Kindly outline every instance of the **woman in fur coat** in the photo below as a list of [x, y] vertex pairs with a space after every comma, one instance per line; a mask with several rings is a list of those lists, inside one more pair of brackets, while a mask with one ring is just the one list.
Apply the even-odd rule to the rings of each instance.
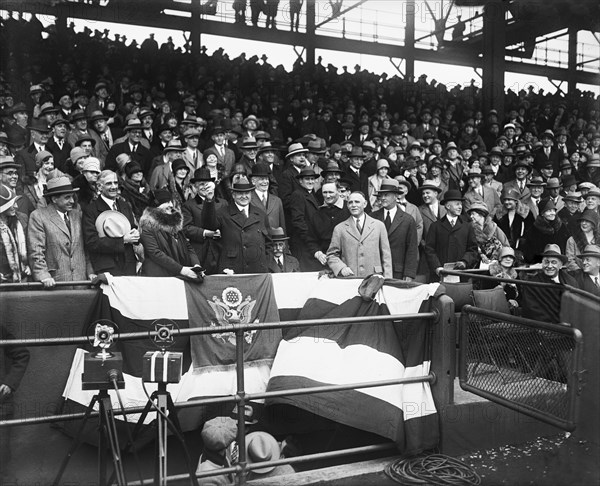
[[468, 212], [478, 246], [482, 264], [489, 264], [491, 261], [498, 260], [498, 256], [502, 248], [510, 246], [508, 239], [504, 233], [491, 218], [486, 204], [480, 202], [476, 202], [471, 205]]
[[578, 220], [579, 225], [573, 232], [572, 236], [567, 240], [566, 247], [566, 254], [568, 261], [566, 267], [569, 272], [576, 271], [583, 267], [580, 255], [585, 252], [585, 247], [592, 244], [596, 245], [600, 244], [600, 238], [599, 217], [597, 212], [587, 208], [580, 216]]
[[527, 243], [524, 249], [525, 263], [539, 263], [542, 259], [540, 256], [547, 244], [557, 244], [560, 248], [562, 254], [565, 254], [566, 244], [570, 234], [568, 228], [557, 215], [556, 207], [550, 198], [539, 201], [539, 214], [530, 228], [525, 237]]
[[158, 190], [154, 192], [155, 207], [149, 207], [145, 209], [139, 223], [140, 235], [140, 241], [144, 248], [145, 257], [142, 267], [142, 275], [155, 277], [178, 276], [197, 281], [201, 279], [201, 270], [199, 260], [191, 245], [183, 233], [182, 228], [183, 219], [181, 211], [173, 205], [173, 195], [167, 190]]

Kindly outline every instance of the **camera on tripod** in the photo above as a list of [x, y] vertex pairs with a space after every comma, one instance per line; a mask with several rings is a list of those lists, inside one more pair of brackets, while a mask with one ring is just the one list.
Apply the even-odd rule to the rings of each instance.
[[93, 343], [90, 338], [90, 343], [101, 351], [94, 353], [86, 353], [84, 360], [84, 371], [82, 375], [82, 390], [106, 390], [113, 389], [115, 381], [118, 389], [123, 389], [125, 385], [122, 371], [123, 367], [123, 361], [121, 352], [110, 352], [108, 351], [113, 344], [116, 324], [111, 321], [103, 320], [94, 322], [90, 327], [94, 325]]

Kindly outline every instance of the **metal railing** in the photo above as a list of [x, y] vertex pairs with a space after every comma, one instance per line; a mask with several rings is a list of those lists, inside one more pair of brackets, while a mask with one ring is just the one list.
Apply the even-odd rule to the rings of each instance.
[[[196, 399], [186, 402], [175, 404], [175, 409], [181, 409], [219, 403], [237, 403], [237, 409], [239, 460], [234, 466], [197, 474], [198, 478], [236, 473], [237, 484], [245, 485], [247, 472], [264, 467], [305, 462], [320, 459], [342, 457], [355, 454], [395, 449], [395, 444], [389, 443], [321, 453], [250, 464], [246, 462], [245, 439], [245, 404], [252, 400], [305, 394], [322, 393], [345, 390], [414, 383], [434, 383], [437, 377], [431, 372], [424, 376], [339, 385], [331, 385], [249, 394], [245, 392], [244, 373], [244, 331], [266, 329], [307, 327], [319, 325], [365, 324], [375, 322], [418, 320], [435, 323], [439, 316], [437, 312], [422, 312], [424, 313], [358, 317], [341, 319], [320, 319], [246, 324], [222, 326], [217, 329], [207, 328], [182, 329], [173, 331], [173, 335], [187, 336], [212, 334], [218, 332], [236, 332], [236, 363], [237, 391], [235, 395]], [[13, 345], [40, 346], [87, 344], [92, 336], [83, 337], [9, 340], [0, 340], [0, 347]], [[0, 421], [0, 427], [40, 424], [70, 421], [84, 418], [85, 413], [73, 413], [31, 418], [17, 419]], [[114, 341], [144, 339], [158, 335], [156, 330], [146, 332], [124, 333], [115, 333]], [[114, 415], [129, 415], [143, 412], [144, 407], [128, 407], [121, 411], [115, 410]], [[167, 480], [175, 480], [189, 477], [186, 475], [168, 476]], [[89, 284], [89, 282], [69, 282], [67, 286]], [[99, 413], [93, 412], [90, 417], [98, 417]], [[130, 482], [132, 486], [140, 482]]]

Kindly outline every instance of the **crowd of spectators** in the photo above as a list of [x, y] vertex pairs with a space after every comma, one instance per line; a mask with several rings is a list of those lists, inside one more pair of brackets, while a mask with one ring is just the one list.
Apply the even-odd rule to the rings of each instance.
[[239, 273], [298, 270], [331, 272], [336, 276], [365, 276], [375, 273], [406, 280], [437, 281], [440, 268], [451, 263], [458, 269], [483, 267], [500, 276], [511, 274], [512, 266], [541, 263], [541, 275], [558, 282], [547, 261], [570, 270], [579, 286], [598, 294], [600, 171], [599, 100], [590, 92], [548, 93], [532, 88], [505, 92], [506, 113], [481, 112], [481, 90], [474, 85], [449, 87], [424, 75], [415, 81], [371, 73], [356, 67], [353, 73], [320, 63], [310, 68], [298, 60], [291, 71], [269, 65], [267, 56], [231, 59], [221, 48], [209, 56], [204, 49], [197, 58], [169, 41], [159, 46], [152, 35], [140, 45], [109, 31], [44, 28], [34, 15], [29, 22], [11, 14], [1, 23], [0, 38], [3, 48], [0, 77], [0, 275], [3, 282], [40, 281], [49, 288], [59, 281], [87, 279], [105, 271], [115, 275], [175, 275], [198, 281], [203, 273]]

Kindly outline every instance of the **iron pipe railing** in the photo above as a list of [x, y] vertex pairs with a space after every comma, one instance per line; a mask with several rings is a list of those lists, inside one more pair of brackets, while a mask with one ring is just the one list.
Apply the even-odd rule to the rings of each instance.
[[[205, 327], [181, 329], [172, 331], [174, 335], [188, 336], [240, 331], [303, 327], [348, 324], [363, 324], [377, 322], [411, 320], [435, 320], [438, 316], [437, 311], [429, 312], [406, 314], [372, 316], [345, 318], [341, 320], [337, 318], [301, 320], [244, 324], [219, 326], [218, 331], [210, 327]], [[33, 339], [0, 340], [0, 347], [13, 345], [30, 346], [63, 345], [88, 344], [95, 336], [82, 336], [80, 337], [61, 337], [55, 338]], [[114, 333], [113, 340], [118, 341], [133, 340], [157, 336], [157, 331], [148, 331], [129, 333]]]

